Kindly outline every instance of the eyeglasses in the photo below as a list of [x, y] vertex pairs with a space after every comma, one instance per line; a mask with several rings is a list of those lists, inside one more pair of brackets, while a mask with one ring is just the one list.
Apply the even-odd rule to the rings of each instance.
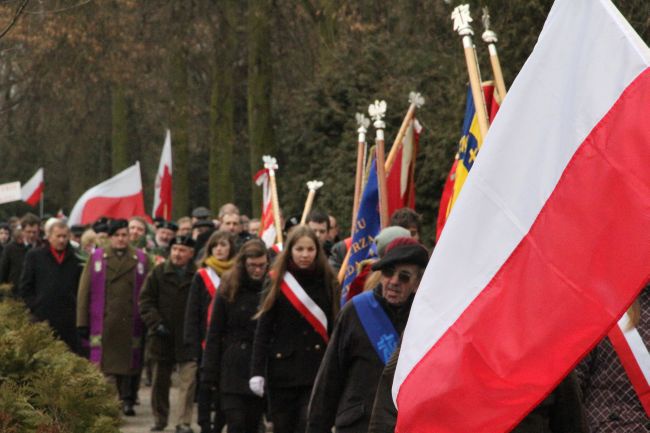
[[[397, 275], [398, 281], [405, 284], [410, 282], [413, 276], [410, 272], [402, 270]], [[392, 278], [395, 274], [395, 268], [391, 267], [381, 269], [382, 276], [388, 278]]]
[[248, 263], [244, 266], [249, 269], [265, 269], [268, 265], [267, 263], [261, 264]]

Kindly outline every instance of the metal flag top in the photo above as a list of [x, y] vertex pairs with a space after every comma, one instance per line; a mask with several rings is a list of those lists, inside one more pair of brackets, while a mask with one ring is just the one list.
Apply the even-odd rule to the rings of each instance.
[[501, 100], [499, 103], [504, 99], [507, 91], [496, 46], [498, 39], [496, 34], [491, 27], [491, 21], [488, 7], [484, 7], [483, 12], [482, 19], [485, 31], [482, 35], [482, 39], [488, 46], [491, 64], [498, 93]]
[[282, 229], [280, 221], [280, 211], [275, 174], [275, 172], [278, 168], [277, 159], [268, 155], [263, 156], [264, 168], [268, 171], [271, 189], [271, 195], [274, 217], [274, 222], [276, 229], [277, 242], [282, 245], [283, 239]]
[[470, 13], [468, 4], [456, 6], [451, 16], [453, 23], [453, 29], [458, 32], [462, 39], [472, 94], [482, 136], [485, 137], [489, 128], [489, 123], [485, 101], [481, 85], [481, 78], [475, 48], [472, 39], [474, 33], [470, 24], [472, 20]]
[[385, 123], [383, 119], [386, 113], [387, 105], [385, 101], [376, 100], [373, 104], [370, 105], [368, 111], [376, 131], [376, 156], [377, 172], [379, 192], [379, 204], [381, 225], [382, 229], [388, 225], [388, 212], [387, 193], [385, 169], [384, 135]]

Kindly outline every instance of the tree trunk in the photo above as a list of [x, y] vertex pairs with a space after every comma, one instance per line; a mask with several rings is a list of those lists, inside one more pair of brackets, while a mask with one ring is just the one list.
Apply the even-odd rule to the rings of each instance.
[[[272, 1], [268, 0], [249, 0], [248, 23], [248, 111], [249, 135], [251, 154], [251, 170], [254, 174], [262, 164], [262, 156], [275, 150], [271, 106], [272, 84], [271, 47], [271, 33], [270, 29]], [[254, 216], [259, 217], [261, 213], [261, 188], [254, 186], [252, 196], [252, 207]]]
[[112, 151], [111, 155], [112, 167], [112, 174], [114, 175], [128, 167], [129, 163], [128, 152], [128, 120], [127, 105], [123, 85], [119, 84], [113, 84], [111, 89], [112, 113], [112, 140], [111, 147]]
[[189, 97], [187, 65], [187, 53], [179, 43], [172, 52], [171, 67], [171, 94], [172, 98], [171, 109], [171, 130], [173, 146], [173, 191], [174, 189], [173, 200], [174, 205], [173, 214], [175, 218], [189, 214], [189, 173], [188, 168], [189, 160], [188, 125], [188, 109]]
[[221, 3], [219, 27], [215, 43], [216, 61], [211, 98], [210, 117], [211, 138], [209, 172], [209, 184], [210, 206], [215, 213], [220, 206], [233, 200], [233, 180], [232, 176], [233, 150], [235, 138], [234, 125], [235, 101], [234, 77], [235, 59], [237, 39], [236, 38], [237, 2], [233, 0], [226, 0]]

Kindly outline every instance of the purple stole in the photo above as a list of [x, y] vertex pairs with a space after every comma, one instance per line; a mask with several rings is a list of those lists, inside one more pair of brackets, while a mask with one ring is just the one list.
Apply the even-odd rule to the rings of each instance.
[[[90, 257], [91, 275], [91, 285], [89, 305], [90, 309], [89, 321], [90, 335], [89, 341], [90, 351], [90, 361], [100, 366], [102, 355], [102, 342], [104, 310], [105, 306], [106, 262], [103, 248], [97, 248]], [[135, 249], [138, 262], [135, 268], [135, 286], [133, 292], [133, 330], [131, 368], [138, 369], [142, 366], [142, 352], [140, 344], [144, 326], [139, 313], [138, 302], [141, 288], [145, 278], [148, 261], [147, 256], [141, 250]]]

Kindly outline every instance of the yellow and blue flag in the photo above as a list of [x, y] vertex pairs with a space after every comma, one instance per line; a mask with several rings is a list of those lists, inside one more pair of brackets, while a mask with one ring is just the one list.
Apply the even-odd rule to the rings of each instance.
[[459, 145], [458, 158], [455, 170], [455, 178], [451, 197], [450, 197], [446, 212], [448, 216], [457, 199], [482, 145], [483, 139], [479, 126], [478, 119], [472, 95], [471, 88], [468, 87], [465, 115], [462, 128], [462, 134]]

